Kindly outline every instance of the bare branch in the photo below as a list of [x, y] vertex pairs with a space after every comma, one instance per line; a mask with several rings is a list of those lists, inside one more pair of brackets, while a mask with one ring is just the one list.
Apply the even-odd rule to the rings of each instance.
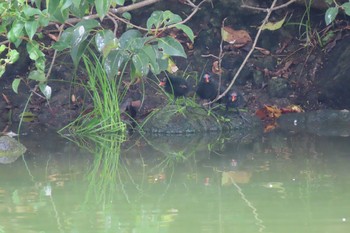
[[293, 3], [297, 1], [298, 0], [291, 0], [281, 5], [275, 7], [271, 9], [272, 8], [264, 8], [256, 7], [248, 5], [245, 4], [243, 0], [242, 3], [241, 7], [243, 8], [247, 8], [248, 9], [260, 11], [267, 12], [270, 10], [273, 11], [283, 8], [284, 8]]
[[[194, 5], [194, 6], [190, 15], [188, 15], [185, 19], [180, 22], [176, 23], [166, 27], [156, 29], [155, 31], [163, 31], [167, 29], [176, 27], [178, 25], [183, 24], [190, 20], [197, 12], [200, 8], [200, 6], [204, 3], [208, 1], [209, 0], [202, 0], [198, 5]], [[138, 26], [134, 24], [133, 24], [127, 20], [118, 16], [114, 14], [109, 14], [109, 16], [111, 16], [122, 22], [123, 22], [133, 27], [143, 31], [148, 31], [148, 29], [143, 27]]]
[[258, 40], [262, 31], [263, 26], [267, 23], [270, 16], [272, 12], [277, 1], [278, 0], [274, 0], [271, 5], [271, 6], [267, 11], [267, 13], [257, 33], [251, 49], [250, 49], [248, 53], [238, 70], [228, 86], [225, 91], [218, 96], [212, 101], [206, 104], [210, 104], [217, 101], [219, 99], [220, 99], [225, 96], [232, 87], [240, 73], [244, 67], [255, 48]]
[[121, 14], [125, 12], [131, 11], [137, 9], [156, 3], [163, 0], [143, 0], [145, 1], [135, 3], [130, 5], [117, 8], [113, 9], [111, 9], [111, 12], [115, 14]]

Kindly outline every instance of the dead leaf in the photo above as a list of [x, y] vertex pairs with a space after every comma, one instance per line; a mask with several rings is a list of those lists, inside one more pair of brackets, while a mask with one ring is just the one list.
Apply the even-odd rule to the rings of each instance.
[[270, 51], [264, 48], [256, 47], [254, 48], [259, 51], [261, 53], [265, 55], [269, 55], [272, 53]]
[[287, 15], [285, 15], [283, 19], [279, 21], [272, 23], [274, 22], [269, 22], [264, 25], [263, 25], [259, 28], [262, 30], [268, 30], [272, 31], [280, 29], [284, 23], [285, 20]]
[[219, 63], [218, 61], [214, 61], [212, 67], [212, 71], [214, 74], [218, 74], [218, 75], [222, 74], [223, 71], [222, 70], [220, 66], [219, 68]]
[[264, 133], [266, 133], [270, 132], [276, 128], [277, 127], [277, 123], [275, 122], [273, 122], [270, 124], [265, 125], [264, 129]]
[[256, 111], [256, 116], [260, 118], [262, 120], [271, 119], [275, 119], [281, 116], [282, 112], [283, 111], [276, 106], [266, 105], [264, 105], [264, 107]]
[[248, 32], [244, 30], [235, 30], [229, 27], [226, 26], [221, 28], [221, 35], [223, 40], [231, 44], [236, 48], [240, 48], [252, 42], [252, 40]]
[[178, 68], [174, 61], [172, 61], [169, 57], [168, 61], [168, 65], [167, 70], [169, 73], [174, 73], [178, 71]]
[[282, 114], [289, 113], [300, 113], [305, 111], [300, 107], [302, 106], [296, 105], [290, 105], [284, 108], [281, 108], [281, 110]]

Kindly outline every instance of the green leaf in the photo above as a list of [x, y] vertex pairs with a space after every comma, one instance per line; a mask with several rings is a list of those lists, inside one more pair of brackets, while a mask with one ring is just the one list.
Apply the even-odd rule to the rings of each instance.
[[160, 73], [160, 69], [159, 65], [157, 61], [157, 46], [155, 46], [147, 45], [143, 47], [143, 48], [140, 52], [141, 56], [143, 52], [143, 54], [148, 57], [149, 64], [153, 73], [155, 74], [159, 74]]
[[46, 59], [43, 55], [43, 57], [39, 57], [36, 61], [35, 59], [35, 67], [39, 70], [44, 71], [45, 69], [45, 65]]
[[99, 52], [102, 52], [104, 57], [106, 57], [109, 53], [110, 51], [119, 47], [119, 42], [112, 31], [108, 30], [104, 30], [99, 32], [95, 35], [95, 43], [97, 48]]
[[42, 83], [47, 81], [46, 76], [45, 78], [45, 73], [42, 71], [38, 70], [35, 70], [31, 71], [28, 77], [29, 79], [37, 81]]
[[50, 99], [51, 97], [52, 91], [51, 87], [44, 83], [40, 83], [39, 86], [40, 91], [43, 93], [46, 98], [46, 99]]
[[173, 24], [178, 23], [182, 21], [182, 19], [179, 15], [175, 14], [168, 10], [167, 10], [163, 12], [163, 21], [165, 26], [167, 26]]
[[95, 5], [97, 13], [101, 20], [102, 20], [107, 13], [110, 7], [111, 1], [112, 0], [95, 0]]
[[27, 18], [31, 17], [35, 15], [40, 15], [41, 13], [41, 11], [37, 8], [33, 8], [27, 5], [25, 5], [22, 10], [24, 14]]
[[262, 28], [261, 26], [261, 30], [268, 30], [272, 31], [280, 29], [284, 23], [287, 15], [284, 15], [286, 16], [282, 19], [276, 22], [268, 22], [264, 25], [263, 26]]
[[4, 51], [5, 51], [7, 47], [3, 44], [1, 45], [0, 46], [0, 54]]
[[147, 75], [149, 71], [149, 61], [148, 56], [144, 56], [146, 55], [141, 51], [141, 52], [132, 56], [132, 62], [135, 68], [136, 73], [138, 77], [141, 77]]
[[62, 12], [67, 9], [72, 5], [73, 5], [72, 0], [65, 0], [63, 5], [62, 6], [60, 10], [62, 11], [60, 12]]
[[7, 53], [7, 62], [8, 64], [12, 64], [16, 62], [19, 58], [19, 54], [17, 50], [13, 49], [11, 50]]
[[332, 7], [328, 8], [325, 14], [325, 19], [326, 25], [328, 25], [333, 22], [336, 17], [338, 13], [338, 7]]
[[146, 25], [147, 25], [147, 29], [150, 31], [153, 27], [154, 25], [154, 29], [155, 28], [159, 28], [161, 26], [163, 18], [163, 12], [161, 11], [154, 11], [148, 19]]
[[44, 57], [45, 56], [43, 52], [39, 49], [39, 45], [36, 41], [32, 41], [29, 43], [27, 43], [27, 51], [29, 55], [30, 59], [35, 61], [36, 60], [40, 57]]
[[49, 15], [51, 15], [52, 19], [52, 20], [56, 20], [60, 22], [60, 23], [64, 23], [67, 18], [68, 20], [68, 15], [69, 11], [68, 9], [64, 10], [61, 10], [60, 1], [56, 0], [50, 0], [52, 1], [47, 1], [48, 5], [48, 7], [47, 7]]
[[80, 43], [83, 43], [88, 36], [89, 35], [89, 31], [86, 30], [84, 26], [78, 26], [73, 30], [73, 34], [71, 44], [72, 48], [79, 46]]
[[180, 25], [176, 25], [176, 28], [180, 29], [188, 36], [192, 43], [194, 43], [194, 34], [191, 28], [186, 25], [182, 24], [178, 24]]
[[83, 20], [79, 22], [79, 23], [75, 25], [75, 28], [77, 28], [81, 26], [83, 26], [84, 27], [86, 31], [90, 31], [95, 28], [100, 26], [100, 24], [97, 20], [93, 19], [86, 19], [88, 20]]
[[12, 27], [8, 33], [8, 40], [9, 38], [10, 42], [14, 42], [14, 43], [22, 39], [20, 39], [24, 34], [23, 30], [24, 26], [23, 22], [19, 21], [15, 21], [12, 26]]
[[124, 12], [122, 15], [122, 17], [128, 20], [131, 20], [132, 17], [130, 13], [128, 12]]
[[25, 29], [28, 36], [31, 41], [36, 32], [39, 27], [39, 21], [35, 20], [36, 21], [26, 21], [25, 24]]
[[75, 8], [79, 8], [80, 4], [82, 0], [72, 0], [73, 4]]
[[178, 41], [173, 38], [169, 36], [168, 37], [160, 38], [157, 39], [159, 48], [162, 49], [163, 53], [172, 56], [180, 56], [186, 58], [187, 58], [187, 56], [182, 46]]
[[55, 43], [52, 47], [57, 50], [60, 51], [61, 51], [67, 48], [70, 48], [72, 43], [73, 37], [73, 32], [75, 28], [71, 27], [67, 29], [66, 29], [62, 34], [58, 42]]
[[12, 89], [17, 95], [18, 93], [18, 89], [21, 79], [19, 78], [17, 78], [13, 80], [12, 85]]
[[125, 64], [129, 62], [130, 58], [130, 57], [126, 52], [119, 50], [114, 50], [109, 53], [104, 61], [104, 67], [107, 74], [109, 78], [113, 78], [119, 73], [117, 72], [122, 70], [125, 65]]
[[350, 16], [350, 2], [347, 2], [341, 5], [341, 7], [345, 10], [343, 11], [347, 14], [346, 15]]
[[88, 42], [84, 40], [81, 40], [77, 45], [73, 46], [72, 47], [70, 53], [71, 56], [74, 64], [76, 66], [78, 65], [81, 58], [84, 53], [86, 48], [87, 48]]
[[118, 5], [123, 6], [125, 2], [125, 0], [114, 0], [112, 1]]
[[141, 38], [142, 36], [142, 35], [138, 30], [132, 29], [131, 29], [122, 34], [122, 35], [119, 39], [121, 48], [124, 49], [128, 49], [134, 45], [135, 45], [134, 40], [137, 38]]
[[50, 20], [50, 18], [48, 14], [47, 15], [47, 10], [45, 10], [44, 9], [43, 14], [39, 15], [39, 25], [43, 27], [45, 27], [49, 24]]
[[4, 73], [5, 73], [6, 67], [5, 65], [0, 64], [0, 76], [1, 78]]

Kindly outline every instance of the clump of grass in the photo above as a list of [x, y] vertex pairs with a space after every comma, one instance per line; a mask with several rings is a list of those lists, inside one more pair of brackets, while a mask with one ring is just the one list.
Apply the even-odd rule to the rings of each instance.
[[108, 78], [107, 74], [100, 60], [90, 49], [88, 55], [83, 55], [82, 59], [88, 76], [89, 82], [85, 85], [93, 101], [93, 109], [88, 113], [82, 114], [74, 121], [59, 131], [59, 134], [67, 129], [70, 134], [80, 136], [106, 134], [111, 134], [119, 133], [124, 134], [126, 131], [126, 125], [121, 118], [121, 112], [119, 106], [125, 94], [123, 91], [121, 94], [119, 86], [122, 84], [114, 79]]

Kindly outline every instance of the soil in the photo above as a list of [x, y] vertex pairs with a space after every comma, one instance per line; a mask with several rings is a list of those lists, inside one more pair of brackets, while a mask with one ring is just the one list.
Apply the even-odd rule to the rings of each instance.
[[[264, 49], [255, 51], [236, 81], [235, 85], [241, 92], [246, 102], [245, 111], [252, 115], [265, 105], [275, 105], [281, 109], [290, 105], [299, 105], [304, 111], [331, 108], [333, 107], [319, 99], [319, 88], [316, 83], [318, 73], [322, 66], [326, 55], [337, 44], [331, 39], [321, 47], [316, 33], [310, 33], [307, 41], [304, 33], [298, 32], [298, 26], [285, 26], [276, 31], [263, 31], [257, 46]], [[71, 85], [72, 79], [76, 83], [85, 83], [88, 79], [83, 70], [79, 69], [75, 76], [71, 61], [68, 56], [62, 55], [56, 63], [48, 83], [53, 89], [52, 97], [48, 102], [37, 93], [33, 93], [26, 107], [28, 98], [35, 83], [28, 80], [20, 85], [19, 94], [12, 92], [11, 83], [15, 77], [26, 77], [30, 68], [30, 60], [25, 58], [17, 67], [10, 67], [0, 81], [2, 95], [0, 103], [0, 131], [17, 131], [15, 127], [19, 122], [19, 117], [25, 108], [28, 113], [27, 122], [23, 126], [30, 129], [42, 125], [57, 130], [69, 123], [83, 112], [93, 108], [92, 102], [87, 93], [80, 85]], [[194, 45], [188, 45], [188, 40], [184, 39], [183, 44], [188, 55], [187, 59], [174, 58], [179, 70], [176, 75], [188, 78], [192, 91], [190, 91], [187, 98], [193, 97], [198, 80], [204, 72], [212, 72], [216, 59], [211, 56], [202, 55], [218, 55], [220, 48], [220, 28], [223, 18], [227, 17], [226, 25], [246, 30], [253, 38], [256, 32], [252, 25], [258, 25], [265, 14], [261, 13], [252, 15], [251, 11], [240, 9], [241, 16], [232, 16], [232, 13], [238, 6], [228, 6], [223, 0], [213, 7], [209, 4], [202, 8], [188, 24], [194, 31], [196, 38]], [[125, 111], [125, 101], [131, 101], [137, 111], [134, 117], [136, 121], [140, 122], [156, 109], [161, 108], [171, 101], [158, 85], [158, 81], [165, 75], [161, 74], [158, 78], [151, 74], [131, 84], [125, 79], [125, 85], [129, 90], [124, 100], [119, 103]], [[224, 43], [223, 49], [226, 54], [221, 61], [222, 67], [222, 82], [225, 87], [230, 82], [247, 53], [246, 48], [233, 48]], [[298, 22], [305, 9], [292, 7], [274, 14], [271, 20], [277, 20], [283, 18], [285, 14], [293, 12], [293, 16], [288, 22]], [[316, 15], [314, 20], [318, 23], [315, 31], [327, 30], [323, 24], [319, 24], [320, 20]], [[144, 12], [140, 16], [155, 9], [162, 9], [163, 5], [158, 5]], [[173, 8], [174, 12], [183, 15], [176, 5], [167, 6]], [[177, 31], [173, 31], [180, 38], [184, 37]], [[199, 99], [194, 97], [195, 102], [201, 103]], [[341, 30], [341, 24], [338, 24], [338, 30]], [[125, 120], [131, 122], [125, 115]], [[216, 78], [220, 76], [213, 74]]]

